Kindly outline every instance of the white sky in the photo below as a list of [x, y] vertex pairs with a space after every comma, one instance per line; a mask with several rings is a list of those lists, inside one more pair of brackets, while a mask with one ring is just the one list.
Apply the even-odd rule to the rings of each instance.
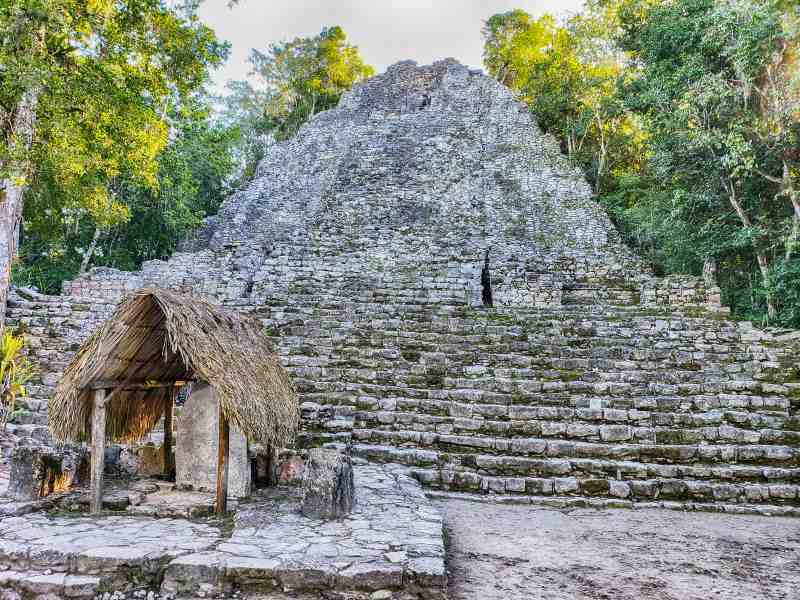
[[249, 68], [246, 61], [252, 48], [265, 49], [270, 43], [301, 36], [315, 35], [325, 26], [342, 25], [350, 42], [358, 46], [365, 61], [381, 72], [388, 66], [400, 60], [412, 59], [424, 65], [442, 58], [453, 57], [472, 67], [481, 67], [482, 40], [481, 29], [483, 22], [493, 14], [519, 8], [535, 16], [548, 12], [558, 14], [578, 11], [583, 0], [308, 0], [241, 0], [237, 6], [229, 9], [227, 0], [206, 0], [201, 6], [200, 17], [216, 31], [218, 36], [232, 43], [231, 54], [227, 64], [215, 74], [215, 82], [220, 89], [228, 79], [246, 79]]

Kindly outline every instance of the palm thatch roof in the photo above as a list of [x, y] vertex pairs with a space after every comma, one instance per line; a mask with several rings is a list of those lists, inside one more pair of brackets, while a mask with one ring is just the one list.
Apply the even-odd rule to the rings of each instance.
[[108, 439], [128, 442], [135, 441], [150, 432], [164, 413], [165, 401], [173, 391], [168, 384], [172, 382], [198, 380], [206, 381], [214, 390], [224, 414], [249, 440], [284, 448], [294, 436], [299, 420], [298, 399], [288, 375], [279, 363], [258, 321], [222, 309], [203, 300], [156, 288], [145, 288], [126, 298], [109, 318], [80, 349], [66, 370], [49, 405], [49, 427], [56, 439], [78, 441], [89, 438], [94, 389], [108, 386], [106, 417]]

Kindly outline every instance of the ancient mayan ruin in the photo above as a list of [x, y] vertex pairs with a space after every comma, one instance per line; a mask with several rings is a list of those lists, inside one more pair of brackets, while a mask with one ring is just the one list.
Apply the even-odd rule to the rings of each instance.
[[42, 375], [11, 431], [17, 435], [46, 436], [48, 398], [72, 354], [126, 293], [151, 285], [189, 292], [261, 319], [301, 395], [302, 429], [297, 446], [350, 446], [354, 456], [407, 466], [429, 492], [501, 496], [560, 505], [695, 507], [710, 510], [800, 515], [800, 339], [791, 332], [768, 331], [730, 319], [716, 289], [691, 276], [657, 278], [624, 244], [580, 173], [563, 158], [555, 141], [539, 131], [528, 110], [497, 82], [450, 59], [425, 67], [404, 61], [347, 93], [338, 108], [316, 115], [293, 139], [273, 146], [250, 184], [235, 194], [169, 261], [152, 261], [135, 273], [99, 268], [63, 285], [63, 296], [45, 296], [17, 289], [8, 305], [9, 324], [22, 327]]

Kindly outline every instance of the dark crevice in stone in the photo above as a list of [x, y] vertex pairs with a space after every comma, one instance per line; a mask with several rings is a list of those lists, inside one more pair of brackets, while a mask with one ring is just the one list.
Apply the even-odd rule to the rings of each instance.
[[483, 305], [487, 307], [493, 307], [493, 302], [490, 267], [489, 254], [491, 249], [490, 248], [486, 250], [484, 261], [484, 265], [481, 273], [482, 297]]

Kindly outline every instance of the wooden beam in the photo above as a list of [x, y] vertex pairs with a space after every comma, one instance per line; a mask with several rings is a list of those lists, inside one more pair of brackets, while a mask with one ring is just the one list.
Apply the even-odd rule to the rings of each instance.
[[164, 439], [163, 446], [164, 458], [163, 462], [164, 470], [163, 474], [170, 478], [174, 470], [173, 457], [173, 423], [174, 397], [176, 388], [171, 388], [165, 396], [164, 401]]
[[229, 455], [229, 423], [223, 412], [221, 405], [219, 408], [219, 419], [218, 428], [219, 432], [218, 451], [218, 457], [216, 479], [216, 512], [218, 516], [223, 516], [227, 511], [228, 479]]
[[99, 380], [87, 386], [84, 389], [94, 390], [101, 389], [127, 390], [158, 389], [170, 387], [181, 387], [193, 381], [194, 380], [160, 381], [130, 381], [130, 382], [114, 380]]
[[94, 391], [93, 401], [92, 420], [91, 478], [90, 505], [90, 512], [97, 515], [102, 511], [103, 495], [103, 480], [106, 432], [106, 406], [105, 402], [106, 392], [103, 388]]

